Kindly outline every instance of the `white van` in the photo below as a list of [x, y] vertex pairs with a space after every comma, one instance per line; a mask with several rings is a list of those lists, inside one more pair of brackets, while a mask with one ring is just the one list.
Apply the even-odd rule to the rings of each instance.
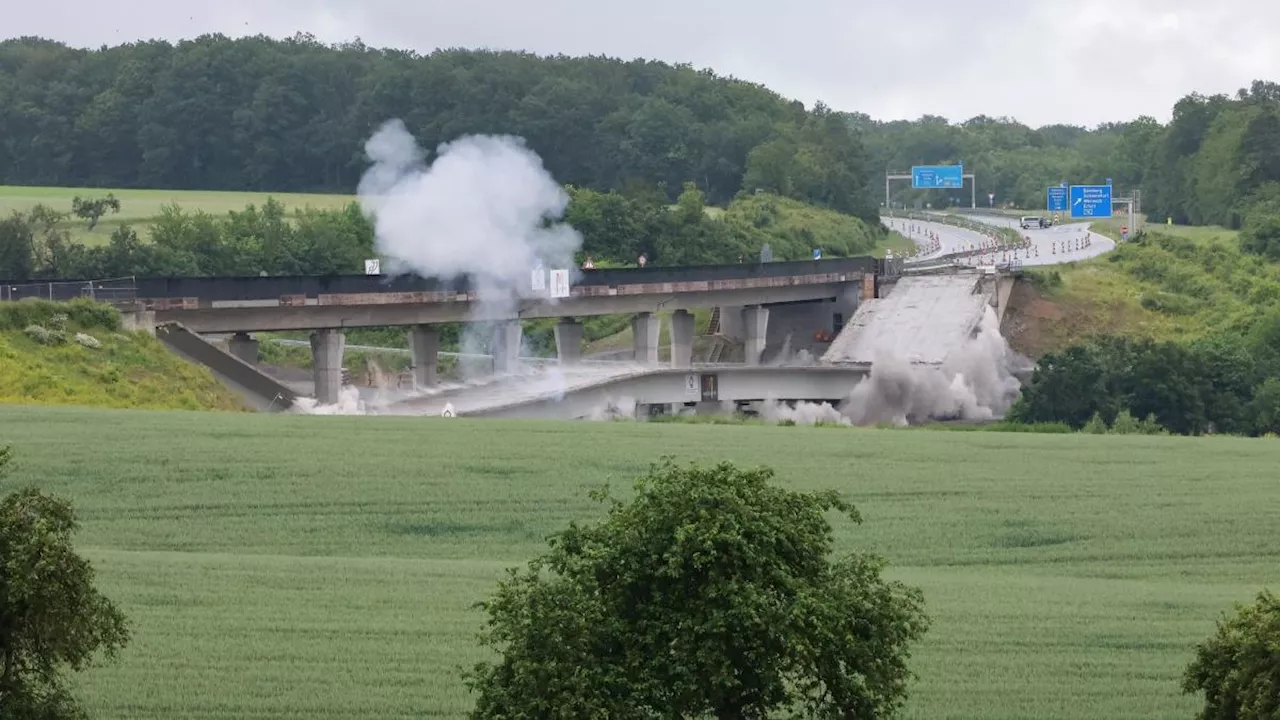
[[1026, 229], [1037, 228], [1035, 229], [1049, 227], [1049, 222], [1042, 218], [1037, 216], [1026, 216], [1020, 219], [1021, 228]]

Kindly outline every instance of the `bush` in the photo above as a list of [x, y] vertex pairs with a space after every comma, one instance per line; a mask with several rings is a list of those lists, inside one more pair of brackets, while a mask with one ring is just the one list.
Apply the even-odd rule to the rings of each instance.
[[27, 299], [17, 302], [0, 303], [0, 329], [19, 330], [35, 324], [56, 330], [65, 330], [68, 325], [81, 329], [95, 329], [113, 332], [122, 328], [119, 312], [112, 306], [83, 298], [78, 298], [67, 302], [56, 302], [38, 299]]
[[33, 340], [42, 344], [48, 345], [53, 344], [51, 332], [42, 326], [33, 324], [28, 326], [24, 329], [24, 333]]
[[94, 337], [85, 333], [76, 333], [74, 336], [75, 341], [79, 344], [87, 348], [94, 349], [98, 349], [101, 347], [101, 343]]
[[1095, 413], [1079, 432], [1086, 434], [1104, 435], [1108, 433], [1108, 427], [1106, 422], [1099, 413]]
[[1198, 646], [1195, 659], [1184, 672], [1183, 689], [1187, 694], [1204, 693], [1204, 705], [1197, 717], [1207, 720], [1231, 718], [1235, 720], [1273, 720], [1280, 715], [1280, 631], [1280, 601], [1271, 592], [1261, 592], [1254, 605], [1238, 606], [1234, 615], [1219, 622], [1216, 634]]

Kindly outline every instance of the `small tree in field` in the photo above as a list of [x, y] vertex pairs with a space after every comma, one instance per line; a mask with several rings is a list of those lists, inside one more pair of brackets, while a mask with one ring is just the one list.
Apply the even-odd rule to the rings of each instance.
[[77, 196], [73, 198], [73, 214], [87, 221], [89, 230], [93, 230], [100, 219], [109, 210], [114, 213], [118, 213], [121, 208], [120, 201], [110, 192], [105, 198], [84, 198]]
[[[69, 540], [76, 526], [73, 511], [68, 502], [43, 495], [34, 489], [22, 489], [0, 500], [0, 720], [63, 720], [83, 715], [66, 689], [60, 675], [64, 667], [81, 670], [98, 650], [111, 655], [128, 640], [124, 616], [93, 587], [93, 572], [88, 562], [76, 555]], [[11, 454], [7, 448], [0, 450], [0, 476]]]
[[1183, 688], [1186, 693], [1204, 693], [1205, 705], [1197, 717], [1203, 720], [1274, 720], [1280, 717], [1280, 601], [1272, 593], [1263, 591], [1253, 605], [1237, 606], [1236, 614], [1219, 622], [1216, 634], [1198, 646], [1195, 659], [1185, 671]]
[[852, 718], [888, 717], [906, 696], [908, 648], [927, 628], [920, 591], [881, 579], [882, 560], [863, 554], [832, 560], [832, 529], [823, 513], [835, 509], [858, 521], [856, 510], [833, 493], [797, 493], [771, 485], [771, 469], [741, 470], [726, 462], [711, 468], [677, 466], [666, 460], [638, 482], [631, 502], [612, 501], [606, 520], [585, 527], [574, 524], [550, 540], [550, 552], [511, 574], [484, 606], [490, 618], [482, 640], [502, 653], [497, 664], [479, 663], [467, 681], [479, 696], [474, 718], [763, 718], [780, 711], [809, 717]]

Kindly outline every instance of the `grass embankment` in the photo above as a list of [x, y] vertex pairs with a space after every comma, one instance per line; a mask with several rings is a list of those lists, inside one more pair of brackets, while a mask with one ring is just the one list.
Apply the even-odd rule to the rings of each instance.
[[[1240, 251], [1235, 232], [1219, 228], [1146, 225], [1144, 234], [1118, 246], [1114, 252], [1091, 261], [1028, 271], [1031, 281], [1016, 289], [1004, 327], [1014, 346], [1033, 355], [1061, 348], [1095, 334], [1114, 333], [1163, 340], [1192, 340], [1227, 330], [1246, 331], [1266, 310], [1280, 306], [1280, 265]], [[1094, 230], [1118, 239], [1120, 220], [1095, 223]]]
[[891, 561], [890, 576], [922, 587], [934, 625], [914, 655], [908, 718], [1081, 718], [1191, 717], [1195, 702], [1179, 694], [1180, 673], [1223, 609], [1280, 580], [1280, 541], [1272, 509], [1280, 444], [1257, 440], [974, 433], [909, 432], [797, 427], [487, 421], [126, 412], [0, 407], [0, 439], [19, 451], [13, 483], [33, 481], [74, 501], [83, 522], [77, 544], [94, 560], [103, 589], [130, 615], [134, 639], [117, 663], [92, 668], [77, 684], [96, 718], [359, 717], [363, 718], [462, 717], [472, 703], [457, 672], [482, 656], [473, 637], [483, 619], [471, 604], [487, 596], [504, 570], [541, 551], [543, 537], [573, 520], [600, 517], [604, 509], [585, 499], [586, 489], [607, 480], [625, 485], [659, 455], [775, 466], [784, 485], [802, 489], [837, 488], [858, 505], [866, 522], [860, 527], [834, 518], [840, 550], [871, 549]]
[[44, 301], [0, 302], [0, 403], [25, 403], [119, 408], [244, 410], [244, 404], [208, 372], [181, 359], [145, 333], [122, 333], [119, 315], [113, 308], [84, 301], [56, 303]]

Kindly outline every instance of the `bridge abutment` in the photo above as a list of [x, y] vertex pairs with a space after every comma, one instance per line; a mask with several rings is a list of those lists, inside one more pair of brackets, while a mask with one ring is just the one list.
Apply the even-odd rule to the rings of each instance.
[[518, 320], [497, 322], [494, 327], [491, 351], [494, 359], [494, 373], [512, 373], [519, 369], [519, 355], [522, 337], [522, 326]]
[[633, 336], [634, 358], [636, 362], [648, 365], [657, 365], [659, 357], [660, 321], [658, 316], [650, 312], [643, 312], [636, 315], [632, 322]]
[[259, 358], [259, 341], [255, 339], [248, 333], [235, 333], [228, 341], [228, 349], [231, 355], [250, 365], [256, 365]]
[[686, 310], [677, 310], [672, 315], [670, 323], [671, 349], [671, 366], [679, 368], [687, 368], [692, 366], [694, 331], [694, 316]]
[[310, 337], [313, 359], [313, 369], [315, 388], [315, 397], [318, 403], [326, 405], [336, 404], [339, 400], [342, 384], [343, 359], [345, 344], [345, 333], [339, 329], [321, 329], [313, 332]]
[[584, 336], [584, 329], [582, 323], [572, 318], [564, 318], [555, 326], [554, 333], [558, 360], [561, 365], [577, 364], [581, 360], [582, 344]]
[[767, 343], [769, 308], [761, 306], [749, 306], [742, 309], [742, 317], [744, 329], [744, 353], [745, 363], [750, 366], [755, 366], [759, 365]]
[[413, 375], [413, 381], [416, 388], [428, 388], [436, 386], [438, 382], [438, 357], [440, 346], [440, 336], [438, 330], [429, 325], [420, 325], [409, 328], [408, 337], [412, 357]]

